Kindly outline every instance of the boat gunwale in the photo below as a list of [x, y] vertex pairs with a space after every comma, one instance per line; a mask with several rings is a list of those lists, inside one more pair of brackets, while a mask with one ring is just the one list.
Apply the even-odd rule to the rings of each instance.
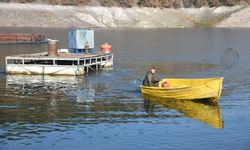
[[[148, 86], [140, 85], [140, 88], [142, 88], [156, 90], [173, 90], [184, 89], [192, 87], [190, 86], [174, 87], [170, 88], [172, 87], [169, 88], [157, 87]], [[225, 78], [223, 77], [217, 77], [213, 78], [166, 78], [166, 80], [222, 80]], [[165, 79], [164, 77], [163, 80]], [[222, 86], [222, 83], [221, 84]]]
[[190, 86], [176, 87], [170, 88], [156, 87], [142, 86], [139, 87], [142, 88], [155, 90], [172, 90], [185, 89], [190, 88]]

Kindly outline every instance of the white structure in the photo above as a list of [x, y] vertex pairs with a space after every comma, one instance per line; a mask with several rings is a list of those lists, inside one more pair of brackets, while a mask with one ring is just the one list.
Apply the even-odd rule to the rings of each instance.
[[87, 54], [78, 55], [61, 53], [60, 52], [58, 57], [51, 56], [47, 56], [46, 52], [44, 53], [30, 54], [26, 54], [11, 56], [7, 56], [6, 59], [6, 73], [9, 74], [33, 74], [56, 75], [82, 75], [92, 70], [93, 71], [97, 71], [104, 68], [112, 67], [113, 65], [113, 54], [99, 54], [85, 55]]

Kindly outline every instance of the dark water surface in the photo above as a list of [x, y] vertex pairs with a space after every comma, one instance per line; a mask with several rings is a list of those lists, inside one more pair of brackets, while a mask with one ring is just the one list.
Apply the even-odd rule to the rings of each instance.
[[[95, 149], [99, 150], [122, 149], [144, 150], [181, 149], [220, 149], [225, 150], [233, 149], [246, 150], [250, 148], [250, 67], [250, 50], [249, 29], [188, 29], [159, 29], [155, 30], [115, 29], [103, 30], [98, 28], [95, 33], [96, 47], [107, 40], [113, 46], [114, 58], [114, 69], [90, 74], [82, 77], [5, 75], [5, 56], [20, 53], [26, 53], [41, 52], [46, 50], [46, 44], [10, 44], [0, 45], [0, 150], [33, 149], [39, 150], [48, 149], [58, 150], [71, 149]], [[159, 77], [178, 77], [189, 78], [212, 77], [225, 77], [223, 87], [222, 97], [217, 104], [213, 104], [194, 101], [190, 102], [165, 102], [155, 99], [142, 98], [138, 87], [147, 69], [152, 66], [156, 66]], [[45, 34], [47, 38], [58, 39], [61, 48], [67, 48], [67, 29], [19, 28], [0, 28], [0, 33], [20, 32], [37, 33]]]

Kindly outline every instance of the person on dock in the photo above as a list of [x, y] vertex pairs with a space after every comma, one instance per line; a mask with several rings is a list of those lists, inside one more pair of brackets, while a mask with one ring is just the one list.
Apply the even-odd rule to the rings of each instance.
[[90, 52], [90, 47], [88, 41], [87, 41], [84, 46], [85, 52], [86, 53], [90, 53], [91, 51]]
[[143, 82], [143, 86], [152, 86], [150, 87], [154, 86], [152, 87], [158, 87], [159, 82], [160, 80], [155, 77], [156, 68], [154, 67], [152, 67], [146, 74], [144, 79]]

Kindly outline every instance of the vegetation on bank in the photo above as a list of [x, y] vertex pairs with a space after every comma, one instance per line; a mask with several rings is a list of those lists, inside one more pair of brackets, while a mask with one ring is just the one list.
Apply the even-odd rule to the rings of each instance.
[[124, 7], [132, 7], [136, 6], [143, 7], [164, 8], [198, 8], [206, 6], [207, 7], [231, 6], [239, 5], [243, 5], [250, 4], [250, 0], [0, 0], [0, 2], [4, 2], [29, 3], [41, 3], [55, 5], [65, 5], [82, 6], [87, 5], [98, 6], [113, 7], [111, 6]]

